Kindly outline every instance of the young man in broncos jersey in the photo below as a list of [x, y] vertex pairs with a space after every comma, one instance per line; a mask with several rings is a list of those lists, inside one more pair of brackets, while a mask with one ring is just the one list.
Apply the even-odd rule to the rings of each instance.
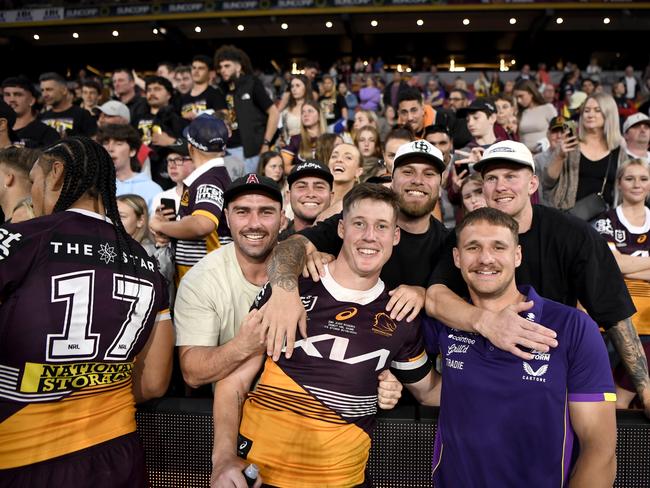
[[[344, 243], [337, 258], [325, 267], [325, 274], [318, 283], [304, 277], [297, 285], [308, 317], [308, 337], [297, 342], [292, 358], [266, 359], [261, 377], [254, 391], [247, 393], [263, 362], [263, 353], [253, 357], [217, 385], [215, 396], [215, 434], [212, 487], [246, 486], [241, 471], [249, 462], [257, 464], [265, 483], [275, 487], [369, 486], [365, 474], [377, 406], [377, 374], [389, 368], [422, 403], [434, 404], [437, 395], [430, 363], [422, 345], [418, 321], [394, 320], [384, 311], [390, 295], [379, 275], [400, 237], [400, 231], [396, 224], [399, 209], [396, 194], [380, 185], [364, 184], [357, 186], [345, 196], [338, 232]], [[260, 309], [271, 295], [271, 287], [267, 284], [260, 293], [253, 308]], [[293, 259], [306, 261], [304, 246], [298, 241], [292, 250]], [[257, 310], [246, 318], [250, 321], [261, 321], [261, 313]]]

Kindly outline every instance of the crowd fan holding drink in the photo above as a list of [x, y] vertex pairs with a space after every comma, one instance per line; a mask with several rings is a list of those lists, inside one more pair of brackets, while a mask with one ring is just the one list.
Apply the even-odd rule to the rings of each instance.
[[441, 406], [433, 463], [434, 486], [611, 486], [616, 472], [616, 408], [640, 408], [650, 417], [650, 381], [646, 356], [650, 351], [650, 71], [637, 80], [631, 67], [609, 88], [595, 59], [583, 73], [570, 62], [557, 85], [541, 63], [535, 73], [525, 64], [515, 81], [482, 72], [472, 84], [459, 78], [448, 86], [426, 59], [425, 74], [387, 73], [382, 59], [336, 63], [321, 73], [317, 62], [306, 62], [300, 72], [261, 78], [244, 51], [225, 44], [211, 57], [199, 54], [179, 65], [163, 61], [149, 77], [119, 67], [105, 80], [83, 73], [73, 81], [51, 71], [34, 80], [18, 74], [2, 79], [0, 109], [0, 356], [0, 486], [146, 487], [143, 452], [135, 433], [134, 405], [159, 396], [214, 397], [215, 432], [211, 486], [372, 486], [365, 469], [377, 411], [410, 402]]

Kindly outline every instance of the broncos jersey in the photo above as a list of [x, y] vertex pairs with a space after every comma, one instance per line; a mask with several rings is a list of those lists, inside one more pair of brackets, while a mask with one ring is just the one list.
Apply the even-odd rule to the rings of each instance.
[[130, 249], [119, 249], [113, 225], [98, 214], [81, 210], [69, 210], [0, 229], [0, 469], [23, 466], [51, 459], [99, 444], [135, 431], [135, 412], [132, 382], [134, 359], [146, 343], [156, 320], [169, 319], [167, 288], [155, 262], [137, 242], [130, 240]]
[[[308, 338], [296, 341], [294, 354], [288, 361], [283, 355], [277, 363], [267, 359], [256, 389], [246, 397], [240, 429], [239, 454], [259, 466], [265, 483], [279, 487], [337, 487], [354, 486], [363, 483], [377, 408], [377, 377], [381, 371], [390, 367], [402, 382], [411, 383], [422, 379], [431, 369], [419, 331], [419, 322], [392, 321], [384, 309], [390, 297], [381, 281], [369, 291], [357, 291], [343, 288], [328, 274], [315, 284], [311, 279], [301, 279], [299, 285], [302, 299], [308, 318]], [[259, 308], [271, 295], [271, 287], [266, 285], [257, 297], [254, 308]]]

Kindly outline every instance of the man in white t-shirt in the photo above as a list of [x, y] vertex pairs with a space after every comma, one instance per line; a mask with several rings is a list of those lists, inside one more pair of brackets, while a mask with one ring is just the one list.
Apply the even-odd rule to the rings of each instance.
[[650, 117], [642, 113], [636, 113], [627, 118], [623, 126], [623, 132], [627, 147], [627, 153], [630, 158], [640, 158], [650, 163], [650, 152], [647, 150], [650, 143]]
[[188, 271], [180, 284], [175, 304], [176, 344], [179, 348], [180, 363], [184, 379], [192, 388], [213, 383], [228, 375], [253, 354], [258, 353], [265, 348], [260, 342], [260, 331], [254, 329], [245, 319], [262, 285], [268, 281], [266, 263], [275, 246], [284, 216], [282, 209], [282, 194], [276, 183], [269, 178], [252, 173], [233, 181], [224, 194], [224, 212], [234, 241], [208, 254]]

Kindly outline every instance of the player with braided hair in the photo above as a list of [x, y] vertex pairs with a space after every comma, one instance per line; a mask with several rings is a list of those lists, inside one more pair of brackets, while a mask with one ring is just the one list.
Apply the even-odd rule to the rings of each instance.
[[45, 150], [30, 172], [35, 213], [41, 218], [0, 228], [0, 380], [0, 486], [72, 486], [85, 488], [142, 487], [147, 485], [143, 453], [136, 432], [134, 404], [164, 394], [170, 379], [174, 336], [168, 309], [167, 287], [154, 259], [125, 233], [116, 207], [114, 165], [103, 147], [86, 137], [73, 137], [61, 141]]

